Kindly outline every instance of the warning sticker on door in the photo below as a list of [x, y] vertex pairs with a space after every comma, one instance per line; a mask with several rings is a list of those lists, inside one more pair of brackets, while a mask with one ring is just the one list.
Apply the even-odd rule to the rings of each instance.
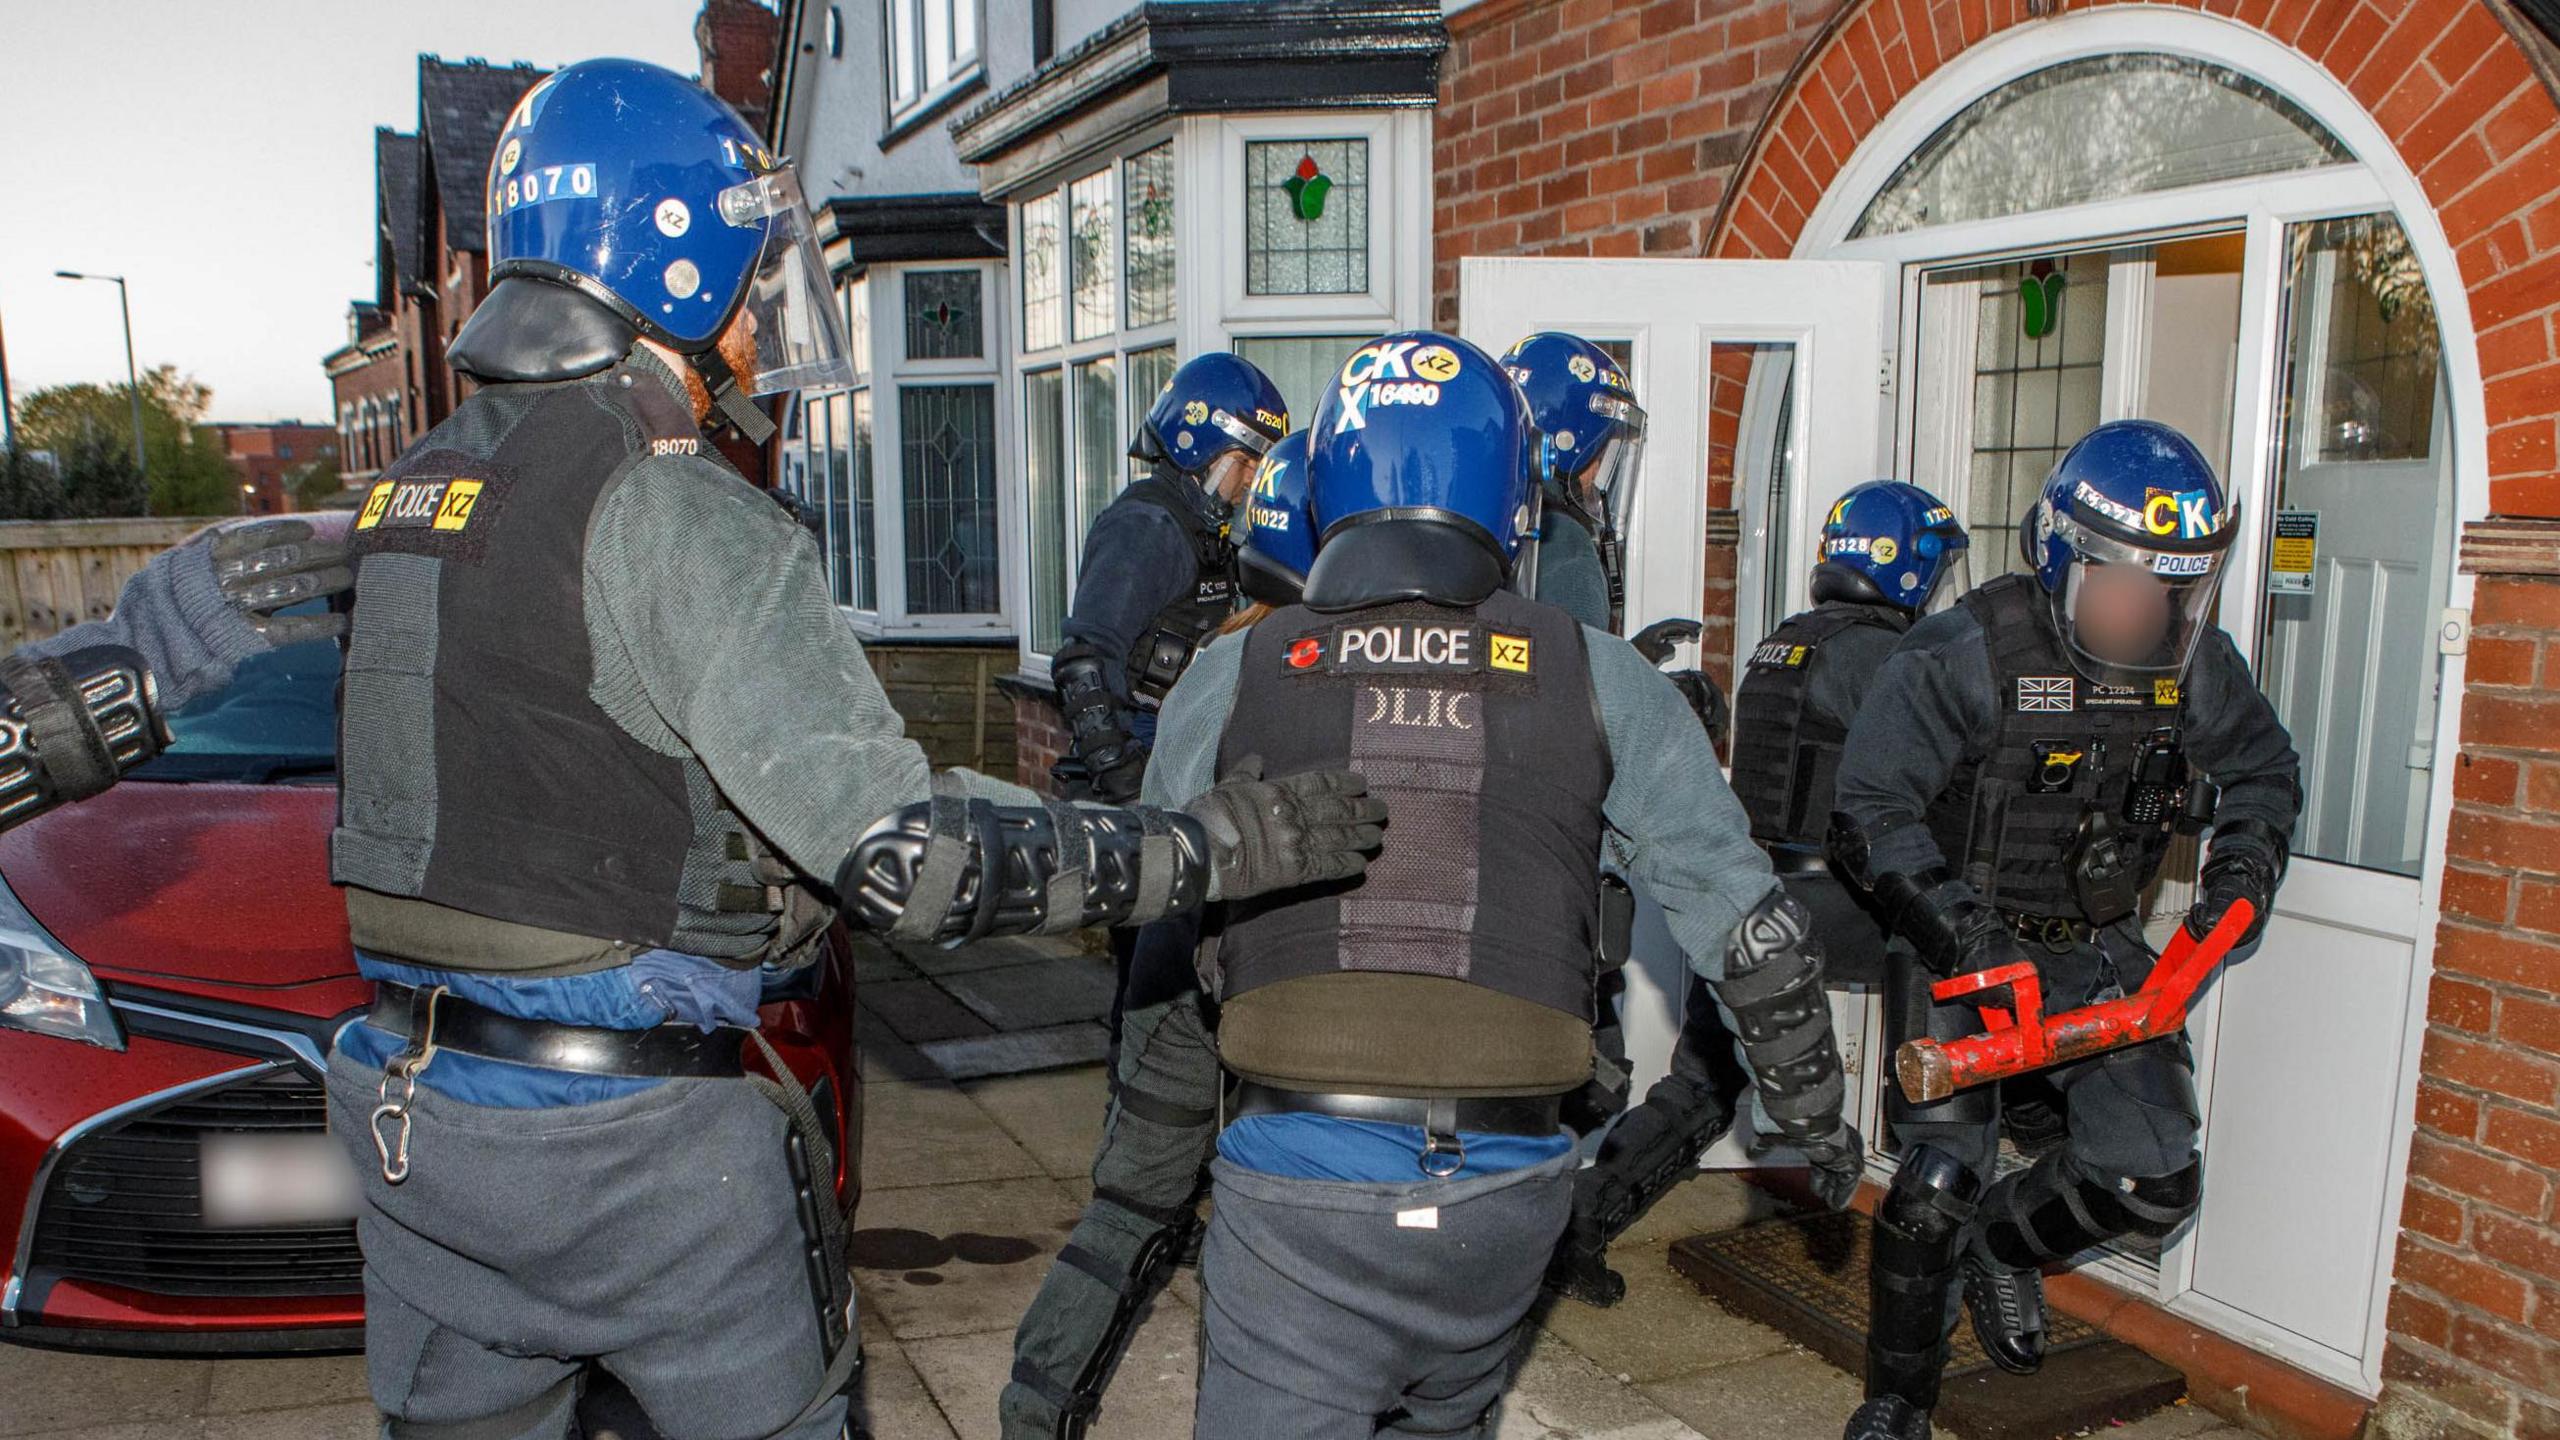
[[2270, 594], [2309, 595], [2314, 594], [2317, 557], [2318, 512], [2307, 510], [2280, 510], [2274, 513], [2272, 544], [2268, 572], [2267, 589]]

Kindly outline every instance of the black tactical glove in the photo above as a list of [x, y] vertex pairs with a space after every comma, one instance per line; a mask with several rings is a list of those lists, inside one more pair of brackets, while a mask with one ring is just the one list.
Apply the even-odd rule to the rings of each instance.
[[2199, 939], [2208, 936], [2235, 900], [2246, 899], [2254, 906], [2256, 917], [2237, 943], [2244, 946], [2257, 940], [2266, 926], [2273, 897], [2289, 861], [2289, 843], [2284, 833], [2260, 821], [2234, 821], [2216, 829], [2198, 879], [2198, 899], [2184, 922], [2189, 933]]
[[1836, 1212], [1847, 1209], [1864, 1174], [1864, 1140], [1854, 1126], [1842, 1119], [1826, 1133], [1808, 1136], [1787, 1134], [1784, 1126], [1779, 1127], [1781, 1135], [1806, 1158], [1809, 1167], [1808, 1180], [1816, 1195], [1828, 1209]]
[[1357, 876], [1381, 845], [1387, 813], [1384, 801], [1368, 795], [1366, 778], [1352, 770], [1320, 770], [1264, 781], [1260, 756], [1248, 756], [1220, 783], [1183, 809], [1207, 831], [1219, 899], [1231, 901], [1294, 887]]
[[1933, 869], [1918, 875], [1894, 871], [1876, 876], [1872, 894], [1892, 931], [1911, 942], [1924, 964], [1940, 978], [1986, 970], [2028, 958], [1999, 912], [1980, 899], [1976, 891], [1941, 870]]
[[1150, 751], [1144, 743], [1133, 739], [1116, 748], [1087, 757], [1092, 795], [1095, 799], [1114, 804], [1134, 802], [1140, 792]]
[[1730, 720], [1730, 709], [1726, 698], [1712, 677], [1701, 671], [1691, 669], [1666, 672], [1698, 717], [1712, 744], [1721, 749], [1727, 742]]
[[276, 612], [305, 601], [336, 596], [352, 590], [354, 581], [347, 544], [321, 536], [306, 520], [278, 519], [233, 526], [216, 534], [209, 543], [214, 573], [223, 594], [270, 644], [279, 647], [307, 640], [340, 638], [348, 631], [348, 617], [339, 609], [312, 615], [282, 616]]

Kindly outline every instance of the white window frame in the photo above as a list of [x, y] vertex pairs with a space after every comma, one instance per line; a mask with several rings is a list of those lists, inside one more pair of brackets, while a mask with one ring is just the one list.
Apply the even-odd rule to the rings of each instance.
[[[1177, 128], [1169, 125], [1146, 129], [1061, 167], [1007, 202], [1012, 253], [1021, 254], [1023, 207], [1051, 196], [1059, 196], [1059, 344], [1035, 351], [1021, 349], [1024, 326], [1018, 321], [1010, 327], [1015, 342], [1008, 385], [1013, 405], [1022, 410], [1029, 376], [1059, 372], [1062, 386], [1061, 483], [1069, 487], [1063, 603], [1070, 606], [1081, 574], [1083, 541], [1095, 515], [1087, 512], [1075, 471], [1080, 439], [1074, 381], [1076, 366], [1109, 356], [1115, 367], [1113, 454], [1123, 450], [1154, 397], [1134, 401], [1129, 388], [1129, 356], [1170, 345], [1184, 355], [1181, 332], [1191, 306], [1188, 216], [1192, 209]], [[1130, 220], [1125, 162], [1169, 143], [1174, 147], [1175, 297], [1173, 319], [1137, 328], [1128, 328], [1127, 228]], [[1082, 340], [1074, 338], [1075, 306], [1071, 190], [1098, 172], [1107, 176], [1116, 227], [1112, 242], [1115, 285], [1113, 328]], [[1035, 649], [1032, 622], [1032, 534], [1028, 455], [1030, 417], [1024, 412], [1017, 425], [1018, 438], [1008, 454], [1019, 497], [1012, 549], [1021, 582], [1021, 670], [1045, 683], [1051, 656]], [[1006, 300], [1009, 310], [1020, 311], [1019, 278]]]
[[[868, 355], [856, 362], [860, 378], [854, 389], [871, 392], [872, 513], [866, 518], [872, 541], [876, 608], [840, 607], [862, 637], [880, 640], [987, 640], [1011, 638], [1015, 628], [1014, 611], [1023, 593], [1008, 537], [1020, 512], [1019, 481], [1007, 459], [1016, 442], [1015, 404], [1007, 397], [1003, 358], [1009, 342], [1001, 289], [1010, 283], [1010, 266], [995, 260], [936, 260], [872, 264], [857, 283], [868, 286]], [[901, 391], [908, 385], [980, 385], [993, 389], [997, 582], [1002, 609], [993, 612], [913, 613], [907, 603]], [[980, 357], [909, 361], [905, 354], [905, 278], [913, 270], [970, 270], [979, 273], [982, 288]]]
[[[1213, 197], [1220, 263], [1216, 268], [1215, 313], [1228, 324], [1251, 327], [1256, 334], [1323, 334], [1351, 323], [1374, 323], [1382, 332], [1428, 321], [1431, 215], [1431, 112], [1416, 110], [1280, 112], [1237, 117], [1196, 117], [1185, 122], [1195, 163], [1185, 166], [1177, 153], [1180, 192]], [[1364, 140], [1368, 146], [1369, 288], [1364, 292], [1317, 295], [1251, 295], [1247, 254], [1247, 147], [1250, 142]], [[1299, 322], [1322, 317], [1311, 329]]]
[[[883, 95], [887, 97], [887, 123], [894, 130], [980, 77], [983, 72], [985, 21], [980, 0], [882, 0]], [[912, 93], [900, 94], [898, 77], [901, 61], [909, 65], [915, 82]], [[940, 80], [931, 77], [936, 62], [945, 70]]]
[[[1075, 446], [1072, 365], [1105, 353], [1117, 355], [1120, 440], [1133, 433], [1153, 397], [1130, 394], [1128, 355], [1172, 343], [1177, 361], [1253, 339], [1376, 334], [1428, 325], [1431, 300], [1432, 113], [1425, 108], [1359, 111], [1281, 111], [1238, 116], [1191, 115], [1143, 130], [1044, 171], [1041, 180], [1007, 197], [1011, 253], [1020, 254], [1022, 207], [1109, 165], [1120, 232], [1118, 330], [1089, 340], [1073, 341], [1073, 275], [1061, 273], [1061, 344], [1037, 352], [1012, 351], [1008, 403], [1022, 405], [1024, 375], [1065, 366], [1068, 418], [1063, 438], [1071, 478]], [[1245, 160], [1248, 141], [1365, 139], [1369, 146], [1369, 288], [1361, 293], [1259, 297], [1247, 294]], [[1128, 330], [1126, 236], [1129, 215], [1125, 161], [1169, 141], [1173, 144], [1175, 208], [1175, 312], [1172, 321]], [[1030, 537], [1026, 434], [1008, 452], [1007, 474], [1017, 499], [1013, 550], [1024, 619], [1020, 674], [1038, 684], [1048, 683], [1050, 656], [1032, 649], [1029, 629]], [[1081, 571], [1083, 535], [1091, 520], [1080, 505], [1071, 514], [1073, 533], [1066, 580], [1069, 603]], [[1005, 301], [1019, 345], [1019, 278]], [[1073, 222], [1071, 207], [1062, 202], [1062, 230]], [[1072, 254], [1062, 232], [1061, 263]]]

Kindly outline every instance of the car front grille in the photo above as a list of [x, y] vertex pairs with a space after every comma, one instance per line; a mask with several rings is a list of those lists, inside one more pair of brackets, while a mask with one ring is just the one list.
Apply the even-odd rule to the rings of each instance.
[[40, 1200], [29, 1263], [62, 1278], [105, 1282], [147, 1292], [184, 1295], [281, 1296], [349, 1295], [361, 1292], [362, 1262], [353, 1221], [230, 1229], [206, 1227], [201, 1214], [198, 1147], [207, 1133], [318, 1134], [326, 1130], [326, 1104], [322, 1088], [298, 1072], [282, 1071], [185, 1096], [82, 1137], [58, 1158]]

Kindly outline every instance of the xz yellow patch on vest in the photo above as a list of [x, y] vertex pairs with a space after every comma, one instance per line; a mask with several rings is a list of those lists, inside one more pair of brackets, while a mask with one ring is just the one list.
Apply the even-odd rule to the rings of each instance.
[[1488, 660], [1494, 669], [1527, 675], [1531, 670], [1531, 642], [1528, 637], [1509, 635], [1495, 632], [1488, 635]]
[[1814, 647], [1810, 645], [1793, 643], [1782, 640], [1765, 641], [1756, 648], [1747, 663], [1750, 667], [1799, 669], [1805, 666]]
[[385, 528], [458, 532], [467, 529], [484, 485], [480, 480], [434, 477], [379, 482], [369, 493], [354, 528], [361, 531]]

